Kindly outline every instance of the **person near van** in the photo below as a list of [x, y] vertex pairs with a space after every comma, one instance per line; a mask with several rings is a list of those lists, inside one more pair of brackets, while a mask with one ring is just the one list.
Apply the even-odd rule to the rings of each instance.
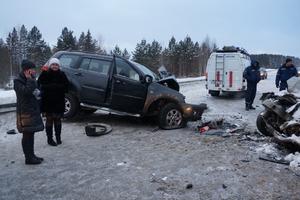
[[[42, 95], [41, 104], [41, 111], [45, 114], [46, 118], [46, 128], [47, 140], [48, 144], [52, 146], [56, 146], [62, 144], [61, 137], [61, 132], [62, 126], [61, 119], [65, 110], [65, 94], [68, 90], [68, 80], [64, 72], [60, 70], [60, 61], [56, 58], [50, 58], [48, 66], [49, 66], [48, 70], [43, 70], [38, 80], [39, 87], [41, 88], [41, 97]], [[56, 138], [56, 143], [53, 139], [53, 124]]]
[[287, 79], [288, 80], [294, 76], [298, 76], [298, 73], [296, 68], [293, 64], [293, 63], [292, 59], [288, 58], [287, 58], [285, 63], [279, 68], [277, 72], [276, 79], [275, 83], [277, 88], [279, 88], [280, 91], [288, 89]]
[[34, 150], [34, 133], [40, 131], [44, 130], [44, 125], [40, 113], [39, 102], [40, 96], [40, 92], [37, 87], [37, 84], [35, 78], [35, 64], [27, 60], [23, 60], [21, 65], [22, 71], [14, 81], [14, 89], [16, 94], [17, 100], [16, 106], [17, 128], [19, 132], [23, 134], [22, 141], [22, 147], [25, 157], [25, 164], [40, 164], [44, 159], [35, 155]]
[[256, 94], [257, 88], [257, 84], [260, 80], [261, 79], [260, 75], [260, 71], [259, 69], [260, 67], [258, 62], [256, 61], [252, 61], [250, 66], [249, 66], [244, 70], [243, 75], [247, 82], [247, 88], [245, 97], [246, 109], [248, 111], [252, 109], [255, 110], [255, 109], [252, 104], [253, 104]]

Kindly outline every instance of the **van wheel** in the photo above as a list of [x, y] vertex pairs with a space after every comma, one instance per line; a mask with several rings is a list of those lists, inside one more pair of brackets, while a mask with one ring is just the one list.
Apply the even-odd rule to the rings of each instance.
[[180, 128], [185, 127], [187, 122], [185, 118], [184, 120], [183, 114], [179, 106], [173, 103], [168, 103], [161, 109], [158, 117], [159, 121], [158, 119], [159, 126], [160, 128], [169, 130], [170, 129], [176, 129]]
[[64, 118], [70, 118], [74, 117], [77, 113], [79, 109], [79, 103], [77, 99], [74, 95], [67, 93], [65, 96], [65, 107]]
[[220, 91], [217, 91], [209, 90], [209, 94], [211, 94], [211, 96], [219, 96], [220, 95]]

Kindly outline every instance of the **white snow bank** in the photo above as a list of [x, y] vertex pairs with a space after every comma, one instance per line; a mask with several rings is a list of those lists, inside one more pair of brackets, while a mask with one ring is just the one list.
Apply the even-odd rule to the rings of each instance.
[[292, 153], [290, 154], [285, 157], [285, 160], [290, 162], [290, 167], [293, 169], [300, 170], [300, 153], [298, 152], [294, 153], [294, 154]]
[[300, 136], [296, 136], [294, 133], [292, 136], [287, 139], [290, 139], [298, 143], [299, 145], [300, 143]]
[[0, 105], [12, 103], [16, 103], [16, 98], [15, 91], [13, 90], [4, 90], [0, 89]]
[[207, 78], [204, 76], [199, 76], [201, 77], [197, 77], [183, 78], [177, 78], [178, 83], [189, 82], [199, 81], [203, 81]]
[[271, 144], [263, 144], [263, 145], [257, 148], [256, 147], [256, 152], [260, 153], [264, 153], [269, 155], [273, 155], [277, 153], [277, 149]]

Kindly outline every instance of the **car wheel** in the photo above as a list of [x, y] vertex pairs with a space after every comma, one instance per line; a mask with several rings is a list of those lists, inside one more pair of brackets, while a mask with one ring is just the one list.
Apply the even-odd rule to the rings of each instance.
[[79, 109], [79, 103], [77, 99], [74, 95], [68, 93], [68, 94], [65, 95], [65, 107], [64, 118], [70, 118], [74, 117], [77, 113]]
[[219, 96], [220, 95], [220, 91], [217, 91], [209, 90], [209, 94], [211, 94], [211, 96]]
[[173, 103], [168, 103], [170, 104], [166, 104], [160, 111], [158, 119], [159, 119], [159, 127], [163, 129], [177, 129], [186, 126], [186, 119], [184, 119], [183, 114], [179, 106]]
[[263, 112], [259, 114], [256, 121], [256, 125], [259, 131], [264, 135], [269, 136], [273, 136], [272, 133], [271, 134], [268, 130], [265, 122], [262, 115], [264, 111]]

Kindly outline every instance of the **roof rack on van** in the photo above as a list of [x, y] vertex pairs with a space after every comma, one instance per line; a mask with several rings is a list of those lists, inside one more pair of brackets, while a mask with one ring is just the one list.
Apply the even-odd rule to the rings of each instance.
[[218, 52], [222, 53], [227, 52], [239, 52], [246, 55], [250, 56], [249, 54], [245, 49], [233, 46], [225, 46], [221, 49], [218, 49], [214, 51], [218, 53]]

